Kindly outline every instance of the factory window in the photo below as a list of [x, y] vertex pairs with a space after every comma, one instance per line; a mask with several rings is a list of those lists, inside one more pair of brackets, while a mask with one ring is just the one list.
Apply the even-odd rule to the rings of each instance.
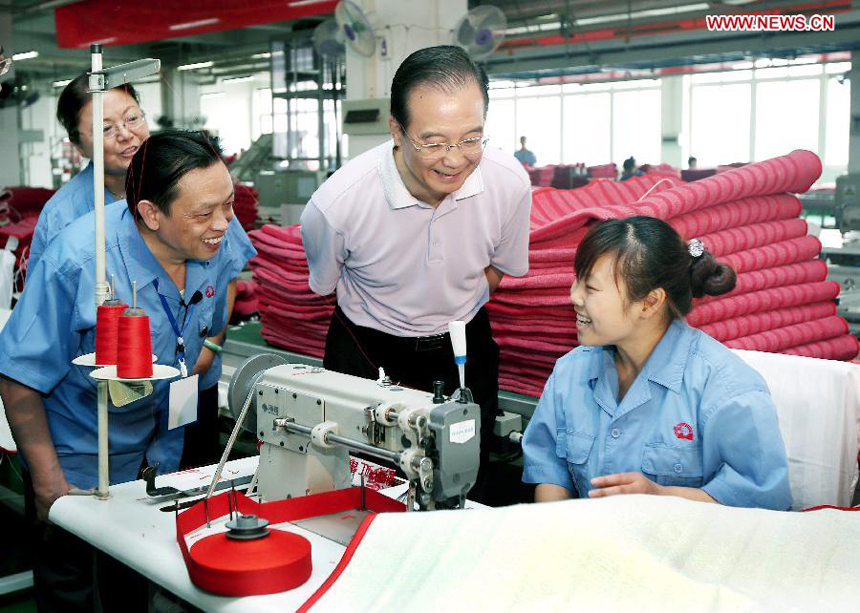
[[540, 165], [561, 163], [561, 135], [559, 129], [547, 129], [547, 125], [558, 125], [561, 119], [561, 98], [558, 94], [545, 97], [534, 97], [520, 98], [516, 100], [516, 127], [519, 134], [527, 136], [528, 140], [528, 148], [535, 153]]
[[613, 159], [610, 147], [611, 137], [611, 94], [607, 92], [564, 96], [564, 163], [585, 163], [589, 165], [605, 164]]
[[850, 94], [851, 80], [832, 77], [827, 79], [827, 97], [824, 165], [829, 166], [840, 166], [847, 167], [848, 161], [850, 120]]
[[638, 164], [649, 163], [661, 163], [661, 93], [659, 89], [645, 89], [613, 92], [612, 143], [612, 158], [620, 167], [622, 160], [634, 155]]
[[806, 149], [819, 153], [819, 111], [820, 83], [818, 79], [764, 81], [756, 84], [755, 145], [755, 162], [786, 154], [795, 149]]
[[516, 133], [516, 102], [511, 99], [503, 99], [499, 100], [493, 100], [489, 106], [485, 128], [485, 133], [490, 139], [488, 145], [512, 153], [519, 148], [518, 139], [520, 135]]
[[747, 83], [729, 83], [727, 84], [701, 85], [693, 87], [691, 93], [690, 140], [690, 153], [698, 158], [699, 165], [704, 168], [735, 162], [747, 162], [750, 158], [750, 119], [751, 85]]

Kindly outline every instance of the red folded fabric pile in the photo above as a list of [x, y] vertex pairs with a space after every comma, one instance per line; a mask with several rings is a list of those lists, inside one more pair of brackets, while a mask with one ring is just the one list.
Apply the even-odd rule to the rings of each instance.
[[667, 220], [686, 240], [698, 236], [715, 257], [733, 266], [739, 275], [736, 288], [730, 294], [698, 300], [687, 321], [730, 347], [847, 360], [858, 354], [858, 340], [849, 334], [847, 323], [835, 314], [834, 300], [840, 287], [827, 279], [827, 266], [817, 258], [822, 246], [815, 237], [807, 236], [806, 222], [798, 218], [801, 203], [792, 193], [805, 192], [821, 173], [821, 161], [811, 152], [799, 150], [788, 155], [720, 173], [689, 184], [667, 176], [656, 184], [652, 174], [622, 182], [593, 182], [584, 188], [568, 191], [541, 189], [534, 192], [530, 237], [530, 272], [523, 278], [506, 277], [488, 305], [495, 338], [500, 347], [500, 388], [538, 396], [557, 359], [577, 345], [574, 312], [569, 300], [569, 288], [574, 279], [572, 263], [576, 248], [587, 230], [598, 220], [644, 214]]
[[616, 179], [618, 176], [618, 171], [615, 163], [609, 163], [611, 164], [596, 165], [587, 167], [588, 176], [594, 179], [599, 178]]
[[336, 303], [334, 294], [324, 297], [314, 294], [308, 284], [308, 268], [299, 225], [285, 227], [266, 225], [260, 229], [249, 232], [249, 236], [259, 255], [250, 261], [256, 288], [255, 292], [262, 325], [262, 334], [267, 343], [299, 353], [316, 357], [323, 357], [325, 340], [333, 310]]
[[18, 186], [12, 187], [0, 188], [0, 249], [5, 246], [10, 237], [15, 236], [19, 242], [14, 252], [16, 256], [16, 269], [26, 270], [26, 258], [38, 218], [45, 204], [56, 191], [51, 189]]
[[258, 213], [259, 194], [255, 188], [238, 182], [234, 182], [234, 199], [233, 210], [241, 226], [247, 231], [253, 230], [257, 219]]
[[533, 186], [550, 186], [555, 170], [555, 165], [541, 167], [528, 169], [528, 173], [530, 177], [530, 181]]
[[233, 316], [239, 319], [246, 319], [252, 314], [258, 310], [259, 303], [256, 294], [257, 284], [252, 280], [239, 279], [237, 282], [237, 288], [233, 311]]

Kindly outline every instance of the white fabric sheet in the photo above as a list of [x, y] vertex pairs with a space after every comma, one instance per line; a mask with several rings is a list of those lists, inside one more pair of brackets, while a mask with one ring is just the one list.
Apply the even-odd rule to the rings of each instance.
[[311, 612], [374, 611], [611, 611], [817, 611], [856, 610], [860, 588], [860, 521], [859, 513], [830, 510], [796, 513], [733, 508], [669, 497], [634, 495], [492, 509], [380, 515], [372, 524], [343, 575], [312, 608]]
[[737, 354], [761, 374], [767, 383], [777, 409], [780, 430], [784, 440], [789, 463], [789, 476], [795, 510], [821, 505], [850, 506], [858, 477], [858, 450], [860, 443], [860, 366], [850, 363], [781, 354], [736, 350]]

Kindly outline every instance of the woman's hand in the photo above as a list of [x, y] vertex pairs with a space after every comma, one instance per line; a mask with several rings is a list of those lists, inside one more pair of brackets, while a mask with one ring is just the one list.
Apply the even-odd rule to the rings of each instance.
[[620, 494], [642, 494], [663, 495], [663, 487], [649, 479], [639, 472], [629, 472], [602, 476], [592, 479], [591, 483], [596, 489], [592, 489], [589, 493], [589, 497], [593, 498], [609, 496]]

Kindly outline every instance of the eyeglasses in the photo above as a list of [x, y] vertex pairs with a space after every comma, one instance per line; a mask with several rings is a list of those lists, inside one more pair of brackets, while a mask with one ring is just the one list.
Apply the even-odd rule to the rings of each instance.
[[458, 148], [461, 153], [465, 156], [474, 156], [482, 153], [486, 146], [489, 138], [484, 136], [469, 138], [454, 144], [444, 143], [419, 144], [415, 142], [401, 126], [401, 130], [406, 137], [420, 156], [426, 159], [438, 159], [444, 156], [454, 148]]
[[103, 133], [104, 140], [111, 140], [117, 137], [120, 132], [120, 126], [129, 131], [137, 129], [144, 123], [146, 115], [142, 110], [139, 109], [134, 111], [130, 111], [124, 118], [120, 124], [116, 124], [109, 122], [104, 122]]

